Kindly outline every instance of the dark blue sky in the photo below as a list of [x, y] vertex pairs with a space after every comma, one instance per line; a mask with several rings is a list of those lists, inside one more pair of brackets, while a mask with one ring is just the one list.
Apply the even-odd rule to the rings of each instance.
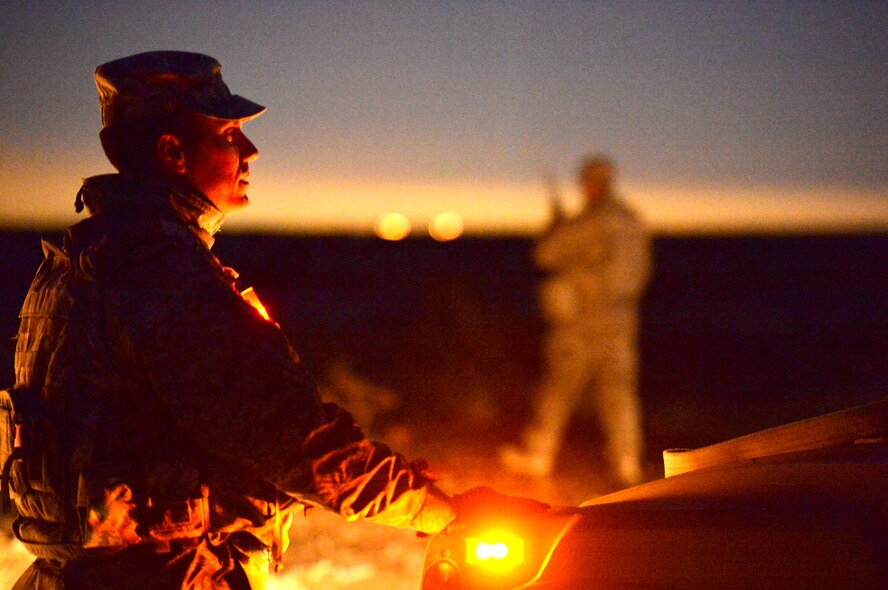
[[[0, 173], [31, 177], [21, 187], [40, 208], [68, 202], [46, 191], [64, 190], [66, 174], [76, 191], [77, 178], [107, 170], [96, 137], [100, 124], [91, 71], [98, 63], [143, 50], [174, 48], [205, 52], [218, 58], [231, 88], [268, 106], [270, 112], [247, 128], [263, 154], [256, 166], [256, 191], [267, 203], [285, 192], [290, 214], [310, 218], [314, 210], [292, 203], [300, 195], [336, 202], [365, 183], [426, 187], [465, 184], [490, 187], [538, 186], [541, 170], [554, 169], [567, 185], [575, 162], [588, 151], [607, 151], [616, 158], [628, 186], [716, 187], [725, 194], [761, 186], [886, 195], [888, 162], [888, 3], [884, 2], [251, 2], [53, 2], [7, 3], [0, 15], [3, 133]], [[538, 212], [525, 195], [514, 205]], [[339, 179], [353, 188], [329, 189]], [[33, 176], [46, 177], [43, 190]], [[270, 183], [263, 195], [262, 174]]]

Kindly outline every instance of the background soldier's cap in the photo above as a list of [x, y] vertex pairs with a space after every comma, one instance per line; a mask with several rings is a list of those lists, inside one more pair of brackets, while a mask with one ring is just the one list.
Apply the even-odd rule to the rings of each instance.
[[202, 54], [178, 51], [154, 51], [129, 56], [100, 65], [95, 69], [95, 77], [104, 127], [158, 118], [189, 111], [216, 118], [231, 120], [249, 120], [262, 114], [266, 108], [238, 95], [233, 96], [221, 77], [221, 66], [216, 59]]
[[588, 156], [582, 160], [577, 170], [578, 177], [601, 182], [610, 182], [614, 174], [614, 165], [611, 159], [604, 155], [597, 154]]

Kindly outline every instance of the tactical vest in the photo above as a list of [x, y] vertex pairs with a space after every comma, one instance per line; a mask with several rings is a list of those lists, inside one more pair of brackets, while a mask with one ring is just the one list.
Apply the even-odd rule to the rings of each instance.
[[[15, 535], [33, 555], [65, 561], [113, 552], [134, 544], [151, 543], [157, 551], [169, 551], [171, 542], [184, 547], [209, 534], [224, 535], [247, 532], [258, 541], [254, 547], [271, 554], [278, 565], [286, 545], [286, 530], [299, 504], [258, 479], [252, 486], [242, 484], [249, 476], [229, 472], [223, 464], [202, 462], [199, 452], [183, 453], [184, 460], [148, 461], [142, 470], [120, 470], [117, 466], [88, 461], [90, 450], [101, 442], [90, 439], [90, 431], [68, 406], [71, 400], [53, 399], [52, 388], [44, 384], [45, 375], [38, 369], [34, 375], [16, 375], [19, 382], [14, 389], [0, 391], [0, 464], [2, 468], [2, 494], [4, 511], [9, 508], [9, 501], [14, 499], [19, 515], [12, 527]], [[39, 315], [40, 320], [65, 324], [43, 326], [50, 342], [29, 342], [25, 326], [26, 341], [17, 343], [17, 353], [36, 354], [37, 347], [52, 346], [52, 339], [62, 333], [78, 338], [78, 312], [73, 303], [94, 297], [93, 287], [68, 253], [44, 241], [45, 259], [36, 275], [22, 311], [22, 324]], [[215, 497], [211, 523], [211, 488]], [[208, 464], [207, 474], [200, 472]]]

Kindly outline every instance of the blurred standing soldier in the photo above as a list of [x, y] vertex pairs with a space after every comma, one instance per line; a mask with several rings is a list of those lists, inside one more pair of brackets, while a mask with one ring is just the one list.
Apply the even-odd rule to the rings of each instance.
[[638, 305], [650, 273], [650, 240], [636, 215], [617, 199], [613, 192], [614, 165], [606, 158], [597, 156], [586, 159], [579, 168], [578, 179], [585, 202], [583, 212], [569, 220], [563, 215], [557, 193], [553, 194], [554, 222], [549, 231], [541, 237], [534, 251], [535, 263], [550, 274], [540, 287], [540, 304], [548, 326], [545, 342], [546, 373], [539, 389], [533, 421], [525, 430], [522, 447], [506, 446], [501, 451], [500, 457], [504, 466], [513, 471], [540, 476], [550, 474], [572, 414], [589, 388], [595, 387], [589, 400], [601, 423], [607, 446], [607, 455], [622, 485], [632, 485], [641, 481], [643, 444], [640, 407], [637, 389], [637, 353]]
[[276, 325], [268, 320], [252, 292], [237, 284], [238, 275], [211, 254], [212, 238], [228, 215], [247, 205], [250, 165], [259, 155], [242, 127], [266, 108], [228, 91], [215, 58], [187, 52], [148, 52], [105, 63], [95, 71], [103, 122], [100, 138], [108, 158], [120, 173], [86, 179], [76, 199], [77, 209], [87, 208], [91, 216], [68, 229], [61, 248], [44, 242], [45, 256], [23, 305], [16, 349], [16, 386], [0, 398], [0, 457], [19, 515], [13, 533], [38, 558], [19, 580], [15, 589], [134, 588], [264, 588], [270, 564], [279, 564], [295, 508], [315, 504], [346, 516], [436, 534], [454, 518], [453, 502], [435, 487], [421, 462], [408, 462], [382, 444], [369, 441], [348, 412], [320, 401], [316, 386]]

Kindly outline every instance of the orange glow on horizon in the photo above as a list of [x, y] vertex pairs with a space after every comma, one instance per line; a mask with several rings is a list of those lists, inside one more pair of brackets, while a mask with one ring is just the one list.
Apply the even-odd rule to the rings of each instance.
[[[427, 226], [442, 212], [458, 212], [463, 222], [462, 236], [535, 235], [543, 231], [549, 220], [548, 196], [543, 181], [532, 178], [523, 182], [495, 180], [365, 179], [331, 177], [295, 178], [277, 169], [258, 169], [251, 184], [250, 207], [226, 220], [225, 231], [313, 234], [373, 235], [379, 211], [398, 212], [415, 225]], [[654, 234], [669, 235], [766, 233], [773, 234], [888, 231], [888, 187], [821, 187], [669, 184], [637, 183], [628, 178], [618, 184], [618, 191], [639, 213]], [[60, 157], [59, 165], [49, 171], [26, 159], [0, 163], [0, 172], [17, 180], [0, 186], [0, 228], [38, 230], [64, 227], [85, 218], [74, 213], [72, 204], [80, 184], [81, 168], [104, 172], [99, 166], [81, 166]], [[563, 180], [564, 198], [568, 205], [577, 201], [574, 184]]]
[[[366, 234], [374, 231], [373, 220], [380, 209], [398, 212], [414, 224], [431, 226], [441, 211], [457, 212], [463, 223], [462, 235], [537, 235], [549, 224], [549, 200], [542, 182], [442, 182], [414, 181], [368, 182], [333, 180], [296, 184], [271, 182], [267, 184], [258, 181], [250, 209], [233, 217], [231, 227], [278, 231], [297, 228], [320, 233]], [[771, 234], [816, 233], [888, 230], [888, 188], [819, 187], [815, 188], [768, 186], [755, 187], [726, 185], [674, 185], [627, 182], [618, 184], [618, 192], [638, 213], [654, 234], [669, 235], [766, 233]], [[579, 203], [576, 187], [564, 183], [564, 197], [568, 205]]]

